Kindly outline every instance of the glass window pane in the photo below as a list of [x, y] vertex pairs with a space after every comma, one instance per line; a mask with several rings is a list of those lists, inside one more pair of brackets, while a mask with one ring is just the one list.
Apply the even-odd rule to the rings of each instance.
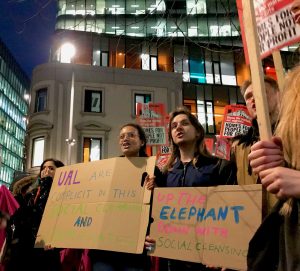
[[44, 157], [44, 145], [45, 141], [44, 138], [37, 138], [33, 140], [33, 144], [32, 161], [32, 167], [40, 166], [42, 164]]

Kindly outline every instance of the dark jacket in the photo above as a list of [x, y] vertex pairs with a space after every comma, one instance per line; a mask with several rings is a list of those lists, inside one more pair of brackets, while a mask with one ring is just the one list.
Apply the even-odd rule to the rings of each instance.
[[163, 187], [202, 187], [222, 185], [232, 185], [237, 183], [236, 178], [236, 164], [229, 161], [214, 157], [200, 157], [197, 162], [195, 166], [190, 162], [184, 165], [178, 158], [172, 169], [168, 171], [159, 179], [157, 181], [158, 186]]
[[[168, 171], [157, 180], [156, 179], [158, 186], [165, 187], [205, 187], [221, 185], [232, 185], [237, 184], [236, 175], [236, 167], [235, 163], [215, 157], [203, 157], [198, 158], [195, 166], [190, 162], [184, 165], [178, 158], [172, 169]], [[177, 271], [207, 271], [212, 269], [206, 267], [200, 263], [195, 263], [176, 260], [169, 260], [161, 259], [160, 265], [162, 270]], [[222, 269], [214, 269], [215, 271]]]
[[282, 216], [279, 212], [283, 204], [283, 201], [279, 201], [274, 207], [272, 211], [265, 219], [256, 232], [249, 244], [249, 248], [247, 257], [248, 271], [255, 271], [267, 270], [274, 271], [300, 271], [300, 199], [293, 199], [292, 211], [290, 215]]
[[32, 186], [32, 189], [24, 195], [17, 194], [16, 197], [20, 205], [20, 207], [11, 218], [10, 224], [7, 228], [7, 252], [5, 258], [5, 263], [6, 271], [25, 270], [30, 270], [34, 271], [37, 270], [58, 271], [60, 267], [60, 258], [58, 249], [54, 249], [46, 251], [43, 249], [38, 249], [34, 248], [35, 240], [52, 184], [52, 178], [48, 177], [42, 179], [38, 178]]

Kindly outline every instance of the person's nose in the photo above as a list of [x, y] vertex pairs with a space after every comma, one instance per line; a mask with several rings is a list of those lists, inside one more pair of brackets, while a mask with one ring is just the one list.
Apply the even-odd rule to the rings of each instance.
[[183, 127], [184, 126], [180, 123], [178, 123], [176, 127], [176, 130], [181, 130]]

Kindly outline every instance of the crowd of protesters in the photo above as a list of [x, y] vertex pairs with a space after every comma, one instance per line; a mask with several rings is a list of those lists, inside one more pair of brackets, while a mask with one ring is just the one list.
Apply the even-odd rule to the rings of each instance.
[[[272, 129], [274, 136], [271, 141], [260, 141], [256, 111], [256, 106], [251, 81], [246, 81], [241, 89], [247, 108], [252, 119], [252, 126], [247, 134], [238, 136], [232, 140], [231, 159], [229, 161], [213, 156], [207, 151], [204, 140], [206, 132], [198, 120], [186, 107], [180, 107], [170, 113], [168, 134], [171, 151], [169, 159], [162, 171], [156, 167], [153, 174], [146, 177], [145, 188], [151, 190], [157, 187], [205, 187], [223, 185], [233, 185], [262, 184], [267, 190], [266, 217], [250, 242], [247, 260], [249, 270], [285, 270], [289, 271], [300, 270], [300, 243], [298, 239], [300, 235], [300, 183], [300, 149], [298, 145], [300, 132], [300, 96], [298, 90], [300, 83], [300, 67], [296, 67], [287, 76], [284, 89], [280, 96], [278, 85], [274, 79], [265, 76], [265, 84]], [[65, 266], [61, 256], [66, 250], [49, 247], [41, 248], [33, 248], [50, 191], [56, 169], [65, 165], [57, 159], [47, 159], [41, 164], [38, 176], [30, 176], [17, 181], [12, 187], [12, 194], [19, 206], [11, 216], [2, 210], [0, 214], [0, 229], [6, 229], [6, 241], [1, 253], [1, 268], [6, 271], [29, 270], [57, 271], [61, 270], [126, 271], [150, 271], [153, 267], [147, 252], [152, 250], [156, 240], [147, 234], [145, 241], [145, 248], [143, 254], [134, 254], [100, 250], [69, 250], [75, 259]], [[141, 125], [129, 123], [122, 126], [119, 133], [119, 143], [121, 155], [124, 159], [134, 157], [147, 157], [146, 148], [147, 140]], [[225, 269], [217, 266], [208, 266], [204, 264], [165, 259], [160, 261], [159, 271], [199, 271]], [[84, 266], [74, 262], [82, 258], [83, 252], [90, 264]]]

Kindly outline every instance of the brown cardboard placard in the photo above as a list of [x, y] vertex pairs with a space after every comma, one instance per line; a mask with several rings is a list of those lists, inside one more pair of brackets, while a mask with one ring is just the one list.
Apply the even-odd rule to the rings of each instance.
[[36, 247], [43, 247], [48, 244], [53, 247], [72, 248], [84, 248], [99, 249], [135, 253], [142, 253], [149, 217], [151, 191], [140, 185], [144, 171], [153, 176], [155, 161], [155, 157], [143, 158], [131, 158], [119, 157], [87, 163], [82, 163], [64, 167], [57, 169], [36, 240]]
[[249, 241], [261, 223], [262, 189], [261, 185], [235, 186], [224, 186], [211, 187], [175, 188], [159, 188], [154, 190], [152, 216], [154, 221], [151, 225], [150, 236], [156, 240], [154, 252], [150, 255], [186, 261], [195, 262], [241, 270], [246, 270], [246, 259]]

